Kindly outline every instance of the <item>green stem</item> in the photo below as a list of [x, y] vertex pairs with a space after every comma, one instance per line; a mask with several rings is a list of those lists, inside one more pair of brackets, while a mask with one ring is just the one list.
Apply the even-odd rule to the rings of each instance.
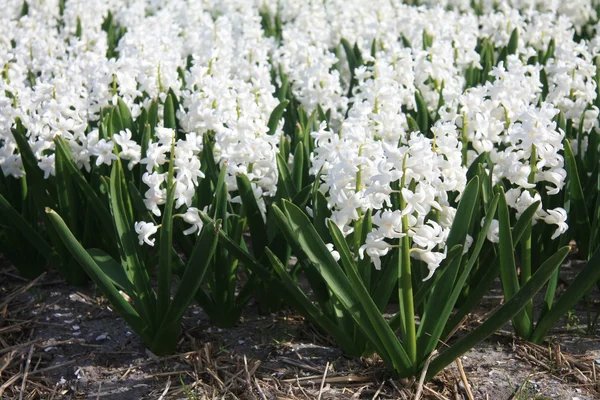
[[[531, 255], [532, 251], [532, 224], [530, 221], [525, 229], [525, 230], [521, 240], [521, 275], [520, 273], [521, 286], [523, 286], [531, 279], [532, 271], [532, 259]], [[530, 160], [531, 171], [527, 181], [533, 184], [535, 180], [537, 158], [536, 147], [532, 145]], [[533, 304], [530, 299], [525, 308], [530, 320], [533, 321]]]
[[[416, 367], [417, 359], [416, 330], [415, 327], [412, 281], [410, 258], [410, 239], [407, 235], [400, 239], [401, 245], [399, 250], [401, 253], [398, 259], [398, 274], [399, 298], [401, 313], [403, 318], [402, 325], [402, 335], [403, 343], [412, 365]], [[403, 215], [402, 222], [403, 233], [408, 231], [408, 217]]]
[[[520, 274], [521, 286], [525, 285], [530, 279], [532, 274], [531, 263], [532, 227], [530, 222], [524, 231], [523, 237], [521, 240], [521, 272]], [[525, 309], [531, 321], [533, 309], [532, 302], [531, 300], [526, 306]]]
[[[402, 232], [406, 235], [399, 239], [400, 244], [398, 262], [398, 277], [399, 299], [400, 311], [402, 319], [401, 328], [402, 338], [405, 349], [412, 365], [417, 367], [417, 347], [414, 308], [411, 270], [410, 255], [410, 239], [408, 235], [408, 215], [402, 216]], [[406, 209], [406, 202], [400, 193], [400, 210]], [[402, 175], [400, 189], [405, 187], [405, 174]], [[405, 171], [406, 159], [406, 154], [403, 161], [403, 171]]]

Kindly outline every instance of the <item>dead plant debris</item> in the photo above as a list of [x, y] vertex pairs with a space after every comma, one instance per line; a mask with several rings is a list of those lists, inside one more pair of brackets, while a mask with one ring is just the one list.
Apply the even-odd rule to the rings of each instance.
[[[418, 379], [394, 380], [388, 375], [377, 357], [359, 360], [347, 358], [324, 336], [300, 317], [283, 312], [265, 317], [251, 308], [236, 328], [222, 329], [211, 325], [201, 309], [192, 307], [184, 318], [185, 329], [180, 345], [182, 353], [167, 357], [157, 357], [147, 351], [125, 323], [112, 314], [108, 305], [92, 288], [72, 288], [53, 275], [25, 282], [9, 269], [0, 273], [0, 399], [253, 399], [445, 399], [591, 399], [600, 397], [600, 344], [596, 336], [588, 341], [582, 336], [561, 333], [542, 346], [517, 340], [509, 330], [501, 332], [471, 351], [428, 383]], [[464, 322], [462, 331], [476, 325], [478, 318], [474, 315]]]

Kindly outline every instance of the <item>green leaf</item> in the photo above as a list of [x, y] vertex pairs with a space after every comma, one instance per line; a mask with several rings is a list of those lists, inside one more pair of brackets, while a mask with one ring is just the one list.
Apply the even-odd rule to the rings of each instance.
[[[517, 269], [514, 256], [514, 246], [513, 237], [511, 233], [509, 212], [503, 189], [500, 187], [500, 199], [498, 209], [499, 230], [500, 274], [505, 300], [510, 300], [519, 290], [519, 283], [517, 273]], [[524, 311], [517, 313], [513, 321], [514, 328], [518, 335], [525, 338], [529, 336], [532, 328], [532, 322], [528, 315]]]
[[20, 232], [48, 262], [58, 262], [56, 254], [49, 243], [41, 236], [38, 230], [31, 226], [27, 220], [0, 194], [0, 215], [5, 221], [9, 222], [12, 228]]
[[502, 328], [507, 321], [515, 317], [535, 295], [539, 291], [562, 262], [571, 249], [567, 245], [558, 251], [542, 264], [535, 274], [531, 278], [520, 290], [495, 312], [483, 323], [447, 348], [441, 351], [439, 355], [431, 363], [427, 372], [426, 379], [430, 379], [434, 376], [449, 364], [455, 361], [459, 357], [498, 330]]
[[220, 231], [220, 221], [216, 221], [203, 226], [200, 236], [197, 240], [176, 292], [165, 316], [163, 320], [162, 325], [175, 323], [179, 324], [183, 315], [199, 288], [215, 251], [218, 240], [218, 234]]
[[206, 165], [208, 170], [208, 178], [212, 181], [214, 185], [217, 185], [219, 174], [219, 169], [215, 162], [215, 158], [213, 152], [213, 147], [212, 142], [208, 134], [206, 132], [203, 137], [202, 161], [203, 165]]
[[108, 125], [109, 129], [108, 133], [108, 137], [111, 138], [113, 137], [114, 133], [118, 133], [124, 129], [119, 110], [118, 108], [111, 107], [110, 112], [110, 121]]
[[289, 103], [289, 100], [286, 99], [281, 101], [275, 108], [272, 112], [269, 118], [267, 125], [269, 129], [268, 131], [268, 135], [275, 135], [279, 122], [282, 117], [286, 107]]
[[37, 160], [27, 139], [26, 135], [26, 131], [20, 119], [16, 117], [15, 121], [16, 127], [11, 129], [13, 136], [18, 147], [21, 158], [26, 174], [26, 182], [28, 186], [28, 195], [32, 196], [35, 206], [40, 213], [49, 238], [56, 250], [57, 256], [55, 259], [57, 267], [61, 268], [64, 273], [68, 256], [64, 247], [58, 238], [55, 229], [44, 212], [45, 207], [57, 208], [57, 204], [54, 198], [50, 194], [56, 191], [55, 187], [49, 184], [49, 181], [44, 179], [43, 172], [37, 165]]
[[[303, 252], [317, 269], [331, 290], [378, 350], [380, 355], [389, 365], [402, 374], [410, 374], [414, 368], [397, 338], [379, 311], [361, 282], [355, 270], [349, 272], [347, 277], [331, 254], [306, 216], [301, 210], [290, 202], [284, 201], [284, 207], [291, 227], [299, 242]], [[331, 230], [340, 229], [330, 223]]]
[[518, 243], [521, 239], [527, 227], [532, 220], [534, 216], [539, 208], [541, 203], [540, 201], [537, 201], [531, 205], [522, 213], [520, 217], [517, 221], [512, 229], [512, 233], [513, 243]]
[[[218, 233], [220, 243], [246, 266], [253, 274], [257, 274], [261, 280], [269, 282], [272, 281], [273, 275], [270, 270], [265, 267], [253, 257], [246, 250], [241, 248], [239, 244], [233, 241], [221, 228]], [[206, 225], [214, 221], [205, 213], [200, 210], [199, 214], [202, 220]]]
[[479, 166], [485, 165], [488, 159], [488, 154], [489, 153], [486, 152], [479, 154], [477, 158], [471, 163], [467, 171], [467, 180], [470, 181], [471, 179], [479, 174], [479, 170], [478, 172]]
[[289, 88], [289, 80], [287, 75], [282, 73], [279, 74], [281, 80], [281, 84], [278, 89], [277, 92], [277, 97], [280, 102], [286, 99]]
[[111, 281], [115, 286], [131, 297], [134, 297], [134, 292], [132, 282], [130, 281], [121, 264], [115, 260], [103, 250], [93, 248], [86, 251], [102, 271]]
[[[479, 197], [479, 177], [476, 175], [470, 179], [465, 189], [455, 216], [447, 241], [447, 246], [451, 249], [457, 245], [464, 245], [474, 212], [476, 210]], [[414, 296], [415, 307], [419, 306], [430, 292], [433, 285], [440, 279], [440, 275], [434, 275], [433, 279], [424, 283]], [[451, 279], [447, 284], [452, 287], [458, 271], [454, 271], [452, 275], [446, 276], [446, 280]]]
[[421, 130], [418, 123], [417, 122], [410, 114], [406, 114], [407, 121], [409, 128], [409, 132], [416, 132]]
[[292, 200], [292, 203], [303, 209], [305, 208], [307, 204], [311, 197], [311, 186], [307, 185], [299, 191], [296, 195]]
[[[280, 154], [277, 154], [276, 159], [277, 164], [279, 173], [279, 179], [283, 186], [284, 194], [285, 198], [290, 199], [294, 198], [297, 194], [297, 188], [294, 183], [290, 172], [286, 162]], [[281, 185], [278, 185], [278, 192], [281, 187]]]
[[[437, 346], [453, 308], [467, 282], [473, 267], [478, 260], [480, 252], [486, 240], [486, 234], [492, 222], [500, 196], [496, 195], [487, 210], [483, 226], [479, 234], [473, 250], [465, 267], [462, 271], [452, 290], [451, 295], [447, 298], [448, 293], [445, 289], [445, 284], [451, 280], [445, 277], [446, 273], [451, 274], [452, 268], [447, 268], [432, 291], [430, 298], [431, 300], [427, 303], [426, 310], [419, 328], [419, 338], [427, 338], [428, 345], [421, 354], [425, 360]], [[452, 264], [456, 264], [456, 269], [460, 264], [461, 257], [456, 257]], [[438, 286], [444, 287], [443, 294], [438, 293]], [[429, 315], [429, 325], [426, 326], [425, 315]], [[426, 335], [429, 330], [431, 335]]]
[[417, 123], [419, 127], [419, 131], [424, 135], [428, 135], [429, 131], [429, 122], [430, 118], [428, 109], [427, 105], [420, 92], [417, 90], [415, 93], [415, 100], [417, 108]]
[[433, 42], [433, 37], [427, 33], [428, 32], [424, 29], [422, 32], [422, 38], [423, 46], [423, 50], [426, 50], [432, 46]]
[[[374, 301], [381, 313], [384, 312], [389, 302], [392, 293], [397, 283], [397, 268], [393, 267], [398, 264], [399, 251], [394, 252], [384, 259], [381, 270], [373, 273], [372, 277], [373, 283], [372, 282], [373, 289], [371, 292]], [[392, 330], [395, 331], [401, 326], [394, 326], [390, 320], [389, 324]]]
[[[326, 221], [331, 217], [331, 211], [328, 207], [327, 200], [324, 194], [320, 191], [316, 191], [313, 196], [313, 219], [315, 228], [319, 234], [321, 238], [327, 242], [330, 242], [330, 236]], [[316, 183], [314, 187], [319, 187]]]
[[597, 191], [595, 204], [592, 219], [593, 223], [592, 224], [590, 238], [588, 246], [588, 249], [592, 251], [600, 246], [598, 239], [600, 239], [600, 178], [600, 174], [597, 174], [596, 185]]
[[56, 152], [59, 153], [64, 165], [70, 170], [72, 179], [73, 179], [89, 203], [88, 205], [97, 215], [99, 221], [104, 229], [106, 234], [111, 236], [114, 235], [114, 229], [110, 212], [106, 205], [99, 197], [77, 166], [75, 164], [71, 154], [71, 151], [66, 142], [63, 138], [56, 137], [54, 141], [56, 146]]
[[317, 270], [310, 262], [303, 250], [301, 245], [297, 237], [294, 233], [293, 227], [289, 222], [288, 218], [276, 205], [271, 208], [276, 222], [292, 250], [298, 259], [298, 263], [303, 267], [308, 280], [314, 293], [316, 299], [325, 310], [326, 313], [332, 313], [331, 306], [332, 308], [330, 292]]
[[119, 97], [117, 100], [117, 104], [120, 116], [122, 123], [124, 129], [129, 129], [132, 133], [132, 135], [136, 135], [135, 125], [130, 111], [128, 107], [123, 100]]
[[[490, 265], [482, 276], [477, 279], [476, 284], [471, 290], [459, 309], [450, 319], [444, 331], [444, 336], [448, 334], [457, 327], [464, 317], [474, 308], [479, 304], [484, 295], [488, 293], [489, 289], [499, 273], [500, 267], [500, 260], [496, 256], [491, 263], [485, 263], [481, 265]], [[539, 207], [540, 203], [539, 201], [531, 205], [524, 211], [512, 230], [512, 234], [514, 242], [518, 242], [521, 238], [524, 232], [526, 227], [533, 217]], [[487, 231], [482, 228], [481, 232], [485, 235]]]
[[[342, 263], [343, 268], [346, 275], [352, 274], [356, 275], [358, 268], [347, 242], [340, 230], [337, 226], [332, 220], [328, 220], [328, 225], [335, 249], [339, 252]], [[360, 280], [364, 286], [362, 279]]]
[[411, 42], [406, 37], [402, 32], [401, 37], [401, 39], [402, 43], [405, 48], [412, 48]]
[[417, 342], [417, 352], [421, 362], [425, 360], [437, 345], [446, 321], [453, 307], [449, 298], [454, 288], [454, 281], [460, 267], [462, 258], [461, 256], [463, 247], [462, 245], [455, 245], [449, 252], [444, 264], [446, 265], [440, 275], [440, 277], [433, 286], [430, 292], [429, 300], [426, 305], [416, 336]]
[[140, 219], [145, 221], [149, 221], [156, 224], [156, 221], [153, 214], [148, 209], [145, 204], [144, 199], [133, 182], [129, 181], [128, 185], [130, 197], [134, 213]]
[[565, 167], [567, 171], [568, 186], [571, 205], [571, 213], [575, 220], [573, 225], [576, 233], [575, 238], [582, 254], [588, 254], [588, 241], [591, 235], [591, 226], [588, 214], [581, 182], [580, 182], [576, 159], [572, 151], [569, 140], [565, 139], [563, 143], [564, 145]]
[[541, 343], [546, 335], [549, 329], [579, 301], [579, 299], [589, 292], [594, 285], [600, 280], [600, 249], [598, 249], [561, 296], [543, 318], [539, 322], [536, 327], [529, 340], [535, 343]]
[[259, 259], [261, 258], [268, 243], [266, 227], [259, 207], [254, 195], [251, 184], [246, 175], [241, 174], [236, 176], [237, 184], [245, 214], [247, 218], [250, 231], [254, 254]]
[[479, 177], [475, 176], [468, 183], [463, 193], [456, 212], [447, 241], [447, 247], [450, 249], [457, 245], [464, 245], [474, 212], [478, 205], [479, 197]]
[[139, 299], [139, 304], [135, 303], [137, 308], [138, 306], [141, 317], [153, 327], [156, 314], [156, 300], [149, 286], [149, 279], [145, 268], [141, 262], [137, 251], [136, 234], [134, 228], [134, 224], [132, 211], [129, 205], [129, 200], [127, 192], [123, 190], [124, 177], [120, 160], [114, 161], [109, 182], [111, 210], [117, 234], [117, 241], [121, 253], [122, 261], [127, 273], [129, 280], [133, 282], [136, 294]]
[[[371, 275], [373, 267], [372, 268], [370, 257], [367, 256], [362, 259], [357, 260], [358, 269], [366, 288], [371, 289]], [[362, 229], [360, 243], [366, 243], [367, 235], [372, 232], [373, 228], [372, 223], [372, 209], [368, 209], [364, 216], [363, 216], [360, 224]], [[353, 252], [358, 253], [360, 248], [355, 248]], [[375, 303], [379, 304], [376, 299], [374, 299]]]
[[499, 272], [499, 258], [496, 257], [489, 267], [486, 267], [485, 271], [482, 276], [478, 276], [474, 286], [471, 286], [467, 297], [462, 303], [460, 307], [452, 316], [448, 321], [444, 330], [442, 337], [446, 337], [457, 328], [465, 316], [469, 314], [472, 310], [480, 304], [482, 298], [489, 293], [490, 288], [498, 276]]
[[353, 50], [354, 52], [357, 65], [357, 66], [361, 66], [364, 65], [364, 60], [362, 56], [361, 52], [358, 46], [357, 42], [354, 43]]
[[[67, 219], [70, 230], [81, 236], [80, 227], [80, 215], [82, 212], [83, 204], [80, 203], [78, 194], [75, 190], [73, 183], [71, 171], [66, 165], [67, 162], [60, 152], [55, 152], [55, 167], [58, 210], [63, 215], [68, 215]], [[60, 272], [66, 277], [67, 281], [73, 284], [83, 284], [88, 279], [84, 272], [73, 259], [65, 260], [66, 265], [60, 267]]]
[[347, 59], [347, 61], [349, 65], [350, 72], [352, 77], [354, 76], [354, 71], [357, 66], [357, 62], [355, 54], [353, 47], [347, 39], [342, 38], [341, 43], [344, 49]]
[[158, 102], [155, 100], [153, 100], [148, 110], [148, 125], [149, 125], [151, 129], [151, 133], [153, 134], [158, 122]]
[[176, 125], [175, 112], [175, 108], [173, 96], [169, 93], [166, 98], [164, 105], [164, 127], [176, 130], [177, 126]]
[[176, 182], [173, 181], [174, 173], [174, 142], [171, 146], [170, 159], [167, 180], [167, 197], [163, 213], [160, 232], [159, 249], [158, 281], [157, 298], [157, 321], [163, 321], [167, 314], [169, 308], [171, 297], [172, 256], [173, 238], [173, 211]]
[[281, 262], [271, 250], [267, 248], [266, 253], [275, 271], [279, 276], [282, 284], [293, 299], [292, 302], [295, 309], [300, 311], [315, 324], [319, 326], [326, 332], [332, 336], [336, 342], [346, 353], [360, 356], [361, 354], [357, 354], [354, 343], [349, 338], [350, 336], [333, 322], [318, 308], [309, 300], [289, 274]]
[[89, 253], [82, 247], [70, 231], [60, 216], [50, 209], [46, 211], [60, 238], [71, 253], [110, 302], [117, 312], [125, 321], [142, 339], [145, 343], [149, 344], [151, 340], [149, 325], [121, 295], [108, 277], [96, 263]]
[[519, 36], [518, 29], [516, 28], [515, 27], [511, 34], [507, 47], [507, 51], [509, 55], [513, 55], [517, 53], [518, 47]]
[[[141, 135], [140, 145], [141, 149], [141, 155], [143, 156], [147, 155], [147, 152], [152, 135], [152, 130], [151, 126], [148, 122], [144, 127], [140, 127]], [[138, 187], [138, 191], [142, 191], [145, 186], [143, 182], [143, 176], [146, 171], [147, 170], [140, 165], [139, 168], [139, 174], [137, 180]]]
[[222, 167], [217, 180], [213, 202], [211, 205], [210, 210], [211, 217], [216, 220], [220, 219], [224, 221], [223, 229], [227, 232], [227, 227], [226, 223], [227, 219], [227, 206], [228, 202], [227, 197], [227, 191], [225, 179], [226, 175], [226, 167], [225, 163]]
[[304, 161], [304, 150], [303, 143], [299, 142], [294, 152], [292, 179], [296, 188], [303, 188], [302, 184]]

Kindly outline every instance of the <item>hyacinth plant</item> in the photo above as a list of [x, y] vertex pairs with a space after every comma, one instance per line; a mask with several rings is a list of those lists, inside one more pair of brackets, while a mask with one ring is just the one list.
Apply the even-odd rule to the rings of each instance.
[[[348, 354], [366, 356], [376, 351], [391, 369], [401, 376], [414, 376], [427, 364], [433, 352], [478, 302], [466, 300], [451, 319], [451, 312], [460, 297], [476, 263], [483, 261], [499, 264], [495, 258], [480, 261], [480, 252], [485, 246], [488, 254], [495, 252], [486, 238], [500, 199], [499, 215], [508, 216], [503, 190], [491, 197], [491, 179], [480, 164], [475, 163], [471, 171], [472, 178], [462, 192], [458, 209], [453, 207], [448, 194], [435, 196], [442, 187], [458, 187], [448, 183], [454, 151], [460, 168], [460, 146], [456, 140], [444, 142], [443, 134], [429, 140], [417, 131], [399, 140], [408, 142], [397, 148], [379, 144], [368, 150], [368, 140], [356, 146], [347, 139], [344, 148], [356, 147], [369, 160], [366, 164], [341, 166], [334, 162], [327, 170], [327, 175], [342, 174], [344, 168], [354, 169], [355, 174], [348, 184], [351, 188], [346, 196], [341, 193], [339, 198], [355, 197], [356, 205], [369, 200], [364, 216], [358, 208], [349, 218], [346, 210], [333, 206], [333, 216], [316, 181], [313, 191], [312, 221], [300, 208], [287, 201], [274, 206], [278, 224], [291, 246], [310, 282], [318, 304], [317, 308], [298, 287], [282, 262], [269, 250], [268, 255], [274, 269], [299, 310], [334, 337]], [[521, 315], [521, 311], [559, 266], [569, 251], [568, 247], [564, 247], [547, 259], [530, 284], [512, 293], [514, 297], [471, 335], [444, 350], [432, 361], [430, 374], [435, 373], [512, 318]], [[518, 242], [531, 222], [538, 204], [533, 204], [523, 214], [513, 229], [508, 224], [507, 236], [502, 238], [500, 252], [514, 253], [513, 239]], [[399, 311], [389, 322], [382, 315], [396, 286], [398, 290]], [[484, 208], [484, 221], [474, 246], [467, 232], [473, 232], [480, 206]], [[382, 174], [370, 174], [371, 178], [362, 181], [363, 168], [369, 168], [376, 154], [382, 157], [377, 167]], [[418, 160], [429, 159], [428, 170], [438, 171], [440, 177], [425, 176]], [[322, 140], [336, 141], [335, 136], [321, 130], [312, 135]], [[328, 190], [330, 195], [341, 176], [336, 179], [320, 178], [330, 185]], [[475, 295], [482, 292], [481, 287], [473, 287]], [[415, 324], [415, 315], [420, 315], [420, 325]], [[395, 330], [400, 330], [400, 340], [396, 337]], [[372, 272], [371, 259], [377, 268]], [[314, 280], [314, 273], [323, 280]], [[357, 190], [364, 183], [365, 189]], [[434, 274], [439, 267], [442, 271]]]
[[152, 266], [144, 263], [142, 253], [136, 245], [131, 202], [120, 161], [113, 164], [110, 182], [111, 209], [121, 258], [117, 261], [101, 249], [85, 249], [71, 232], [63, 219], [54, 211], [48, 208], [46, 211], [59, 236], [74, 258], [79, 263], [121, 316], [141, 338], [151, 351], [158, 355], [170, 354], [175, 351], [181, 327], [181, 318], [196, 294], [209, 265], [216, 247], [220, 222], [205, 225], [195, 244], [188, 261], [181, 269], [180, 283], [171, 298], [171, 274], [174, 252], [172, 247], [173, 233], [173, 217], [172, 212], [175, 186], [173, 182], [173, 167], [169, 171], [167, 198], [162, 224], [158, 270], [158, 286], [156, 294], [152, 288], [148, 270]]
[[[66, 183], [77, 187], [84, 193], [98, 218], [105, 223], [105, 232], [118, 250], [116, 256], [110, 254], [112, 247], [106, 249], [94, 248], [85, 249], [73, 232], [75, 228], [48, 206], [46, 212], [57, 234], [74, 259], [103, 292], [116, 310], [156, 355], [169, 354], [175, 351], [181, 327], [181, 318], [198, 291], [215, 252], [221, 221], [203, 226], [185, 262], [173, 247], [173, 221], [179, 215], [173, 215], [177, 183], [174, 179], [175, 149], [175, 137], [171, 128], [161, 127], [169, 154], [165, 172], [166, 198], [162, 216], [158, 255], [150, 254], [140, 245], [145, 241], [152, 243], [150, 237], [157, 229], [149, 222], [135, 222], [140, 214], [148, 218], [148, 212], [136, 187], [133, 169], [125, 170], [116, 154], [108, 152], [102, 156], [114, 158], [109, 177], [100, 177], [108, 194], [108, 208], [69, 157], [67, 144], [60, 138], [56, 139], [57, 157], [65, 163], [57, 172], [57, 178]], [[137, 129], [127, 107], [121, 101], [118, 107], [109, 112], [100, 127], [100, 135], [120, 142], [125, 157], [130, 157], [127, 153], [128, 148], [136, 143], [127, 143], [126, 138], [137, 133], [144, 135], [149, 141], [153, 137], [150, 125], [145, 122], [145, 129]], [[175, 127], [172, 94], [165, 100], [164, 111], [165, 125]], [[172, 297], [172, 273], [174, 269], [180, 277], [180, 282]], [[156, 264], [157, 288], [155, 292], [150, 279]], [[75, 206], [72, 187], [63, 194]], [[68, 211], [64, 215], [68, 222], [76, 221]], [[156, 107], [152, 107], [150, 120], [156, 119]], [[121, 136], [113, 134], [113, 129], [125, 133]], [[140, 237], [140, 243], [136, 244], [136, 236]]]
[[[447, 1], [440, 7], [414, 7], [394, 1], [368, 2], [338, 0], [303, 4], [291, 1], [158, 2], [82, 1], [55, 2], [10, 0], [2, 16], [0, 122], [0, 248], [24, 276], [35, 277], [50, 263], [72, 283], [84, 283], [88, 274], [148, 346], [157, 353], [173, 352], [182, 314], [193, 296], [217, 326], [234, 326], [248, 301], [256, 296], [264, 313], [280, 308], [282, 299], [329, 335], [351, 356], [378, 354], [397, 376], [413, 376], [429, 363], [429, 377], [510, 319], [518, 336], [540, 343], [552, 325], [600, 280], [599, 255], [598, 105], [598, 29], [593, 2], [534, 2], [537, 9], [520, 10], [526, 4]], [[506, 302], [478, 328], [455, 342], [451, 335], [499, 277]], [[587, 264], [565, 292], [556, 299], [560, 267], [572, 239]], [[532, 299], [546, 284], [542, 310], [537, 316]], [[382, 316], [397, 301], [398, 312], [389, 320]], [[307, 280], [311, 292], [301, 291], [298, 279]]]

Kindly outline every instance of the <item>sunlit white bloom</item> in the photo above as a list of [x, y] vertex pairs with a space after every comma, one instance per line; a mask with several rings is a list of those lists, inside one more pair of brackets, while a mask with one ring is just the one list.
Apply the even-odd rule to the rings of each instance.
[[[499, 222], [497, 219], [493, 219], [487, 232], [486, 231], [486, 236], [489, 241], [493, 243], [499, 243]], [[484, 217], [481, 222], [481, 226], [483, 226], [485, 219]]]
[[422, 280], [424, 281], [429, 280], [433, 275], [441, 263], [446, 257], [446, 253], [429, 251], [417, 248], [413, 248], [411, 252], [411, 256], [417, 258], [426, 263], [429, 271], [428, 275]]
[[117, 155], [113, 153], [114, 142], [111, 140], [100, 139], [95, 145], [89, 148], [92, 155], [96, 156], [96, 166], [99, 166], [103, 164], [111, 165], [112, 161], [118, 159]]
[[412, 239], [414, 243], [422, 249], [429, 251], [438, 246], [443, 245], [448, 234], [449, 230], [445, 230], [438, 224], [434, 221], [431, 220], [415, 229], [411, 229], [408, 234]]
[[201, 219], [199, 214], [199, 210], [195, 207], [189, 207], [186, 211], [182, 216], [183, 220], [187, 223], [192, 225], [191, 227], [183, 231], [184, 235], [188, 235], [198, 231], [198, 235], [203, 228], [203, 223]]
[[371, 258], [376, 269], [379, 270], [381, 269], [381, 262], [380, 258], [386, 255], [392, 246], [385, 241], [383, 236], [371, 233], [369, 233], [366, 239], [365, 244], [360, 247], [359, 252], [360, 258], [363, 259], [365, 254]]
[[119, 157], [126, 160], [129, 160], [128, 168], [131, 170], [136, 164], [140, 162], [141, 156], [141, 146], [136, 142], [132, 139], [132, 135], [131, 130], [127, 129], [118, 133], [113, 135], [113, 139], [116, 144], [120, 146], [121, 152], [119, 153]]
[[474, 241], [473, 237], [471, 235], [467, 234], [465, 239], [465, 243], [463, 247], [463, 250], [462, 255], [467, 254], [471, 247]]
[[568, 226], [566, 222], [567, 220], [567, 215], [566, 211], [562, 208], [557, 208], [553, 209], [546, 210], [547, 215], [543, 217], [544, 221], [549, 224], [558, 225], [551, 238], [554, 239], [568, 230]]
[[340, 259], [340, 255], [338, 251], [336, 251], [332, 243], [327, 243], [326, 246], [329, 251], [334, 259], [334, 260], [339, 261]]
[[139, 222], [135, 222], [134, 226], [135, 230], [138, 235], [139, 244], [142, 245], [144, 242], [150, 246], [154, 246], [155, 238], [149, 238], [153, 235], [158, 231], [159, 226], [153, 224], [153, 223], [141, 221]]
[[44, 155], [38, 163], [38, 167], [42, 170], [44, 171], [44, 179], [47, 179], [50, 175], [54, 176], [55, 174], [55, 155], [53, 154], [51, 155]]
[[22, 167], [22, 161], [20, 155], [16, 154], [12, 154], [5, 158], [1, 166], [4, 176], [8, 176], [10, 175], [16, 178], [19, 178], [25, 175], [25, 172]]

